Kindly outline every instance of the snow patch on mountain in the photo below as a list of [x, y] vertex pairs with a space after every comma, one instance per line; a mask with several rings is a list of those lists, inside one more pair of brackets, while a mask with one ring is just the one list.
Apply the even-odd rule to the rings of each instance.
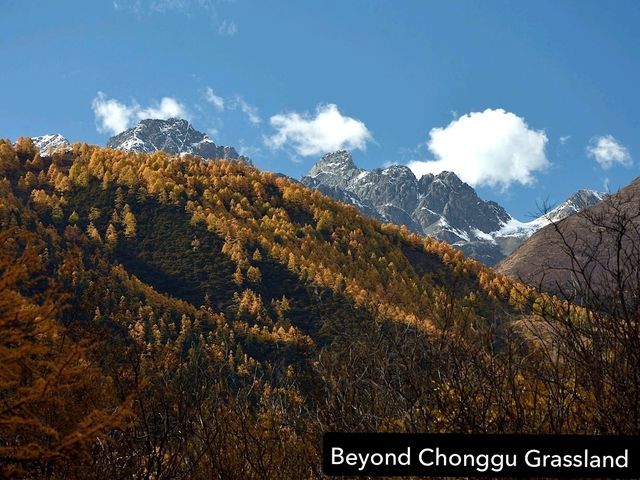
[[47, 134], [42, 136], [30, 137], [36, 147], [39, 151], [41, 156], [50, 156], [54, 152], [58, 150], [70, 150], [70, 144], [61, 134]]
[[516, 236], [525, 239], [530, 237], [534, 233], [545, 226], [559, 221], [569, 216], [579, 212], [603, 200], [607, 195], [606, 193], [585, 189], [581, 189], [574, 193], [569, 198], [552, 209], [533, 220], [529, 222], [522, 222], [513, 218], [504, 224], [501, 229], [491, 234], [494, 237]]
[[480, 230], [476, 228], [471, 231], [476, 240], [480, 240], [487, 241], [493, 244], [497, 243], [493, 235], [483, 232]]

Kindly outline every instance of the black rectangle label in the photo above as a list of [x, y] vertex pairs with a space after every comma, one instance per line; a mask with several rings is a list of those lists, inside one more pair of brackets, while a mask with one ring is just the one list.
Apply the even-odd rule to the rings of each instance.
[[596, 477], [629, 478], [640, 477], [638, 436], [544, 435], [476, 434], [413, 434], [391, 433], [326, 433], [323, 440], [323, 472], [327, 475], [366, 476], [399, 476], [414, 475], [418, 476], [501, 477], [562, 477], [573, 478]]

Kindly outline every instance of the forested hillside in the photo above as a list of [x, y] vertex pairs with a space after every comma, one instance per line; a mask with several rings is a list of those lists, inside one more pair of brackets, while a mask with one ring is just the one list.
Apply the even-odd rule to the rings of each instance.
[[639, 433], [637, 323], [608, 332], [609, 317], [544, 294], [497, 274], [445, 244], [365, 217], [352, 208], [296, 183], [237, 162], [153, 153], [129, 153], [82, 144], [42, 158], [30, 139], [20, 138], [16, 145], [0, 140], [0, 473], [7, 478], [231, 478], [320, 478], [321, 435], [328, 431]]

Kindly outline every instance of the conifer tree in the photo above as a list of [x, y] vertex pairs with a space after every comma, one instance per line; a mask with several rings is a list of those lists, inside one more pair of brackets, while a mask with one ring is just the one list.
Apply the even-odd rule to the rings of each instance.
[[114, 227], [112, 223], [109, 223], [105, 235], [105, 241], [108, 247], [112, 249], [116, 246], [118, 240], [118, 236], [116, 228]]
[[135, 217], [128, 204], [126, 204], [123, 211], [124, 215], [123, 214], [124, 233], [125, 237], [130, 238], [134, 238], [136, 235], [136, 228], [137, 226]]
[[5, 140], [0, 139], [0, 175], [7, 175], [12, 172], [13, 172], [19, 168], [19, 163], [18, 158], [14, 149], [10, 142]]
[[98, 242], [102, 241], [101, 237], [97, 229], [94, 225], [93, 222], [90, 222], [87, 228], [87, 234], [89, 238]]

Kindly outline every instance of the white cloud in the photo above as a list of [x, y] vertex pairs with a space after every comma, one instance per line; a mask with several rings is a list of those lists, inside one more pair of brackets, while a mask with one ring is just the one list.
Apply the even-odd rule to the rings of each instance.
[[169, 97], [163, 97], [160, 102], [154, 107], [148, 107], [144, 109], [140, 109], [136, 114], [139, 120], [150, 118], [157, 119], [180, 118], [188, 119], [189, 115], [184, 105], [173, 98]]
[[223, 98], [215, 94], [211, 87], [207, 87], [205, 94], [205, 99], [210, 103], [216, 107], [220, 111], [224, 110], [225, 103]]
[[97, 130], [101, 133], [109, 133], [116, 134], [125, 130], [129, 127], [138, 105], [134, 103], [130, 107], [114, 99], [108, 99], [103, 92], [99, 91], [92, 102], [92, 107], [96, 122]]
[[622, 145], [611, 135], [606, 135], [592, 138], [590, 144], [587, 148], [587, 154], [596, 160], [601, 167], [606, 170], [617, 164], [625, 166], [631, 166], [633, 162], [630, 154], [627, 148]]
[[262, 121], [261, 117], [258, 114], [257, 108], [245, 101], [243, 97], [237, 94], [234, 102], [230, 108], [235, 109], [240, 109], [247, 117], [250, 122], [256, 125], [261, 123]]
[[546, 169], [550, 164], [546, 156], [545, 149], [548, 140], [545, 132], [530, 129], [523, 118], [502, 109], [487, 109], [482, 112], [472, 112], [452, 121], [447, 127], [430, 129], [428, 147], [435, 156], [435, 160], [421, 161], [417, 160], [411, 161], [408, 165], [418, 177], [428, 173], [436, 174], [446, 170], [455, 172], [463, 181], [473, 186], [487, 185], [507, 188], [513, 183], [528, 185], [534, 182], [534, 172]]
[[218, 33], [221, 35], [230, 36], [234, 36], [237, 32], [238, 28], [235, 22], [225, 19], [220, 24], [218, 27]]
[[559, 139], [559, 141], [561, 145], [565, 145], [571, 138], [571, 136], [569, 135], [565, 136], [561, 136]]
[[112, 2], [114, 9], [118, 10], [127, 9], [139, 15], [145, 13], [153, 12], [156, 13], [162, 13], [173, 12], [187, 14], [196, 9], [200, 9], [210, 11], [215, 14], [217, 0], [119, 0]]
[[160, 102], [148, 107], [142, 108], [134, 99], [129, 106], [115, 99], [109, 99], [104, 92], [99, 91], [92, 102], [92, 108], [94, 112], [97, 130], [102, 133], [117, 134], [129, 128], [135, 121], [150, 118], [164, 119], [171, 118], [182, 118], [189, 119], [189, 114], [184, 105], [173, 98], [169, 97], [163, 97]]
[[184, 0], [151, 0], [149, 4], [150, 9], [157, 12], [162, 12], [174, 10], [184, 10], [188, 7], [191, 2]]
[[278, 131], [274, 135], [265, 138], [265, 142], [270, 148], [277, 149], [281, 148], [286, 144], [290, 144], [297, 154], [303, 156], [318, 155], [341, 149], [365, 149], [367, 142], [373, 139], [372, 135], [363, 122], [353, 118], [342, 115], [335, 104], [322, 104], [317, 106], [315, 116], [295, 112], [275, 115], [270, 118], [270, 124]]
[[119, 12], [130, 12], [140, 18], [153, 14], [158, 15], [182, 15], [188, 18], [192, 18], [207, 15], [212, 21], [212, 26], [221, 36], [233, 36], [237, 33], [238, 29], [236, 22], [228, 19], [221, 19], [220, 11], [219, 7], [223, 4], [233, 3], [235, 0], [112, 0], [113, 9]]

